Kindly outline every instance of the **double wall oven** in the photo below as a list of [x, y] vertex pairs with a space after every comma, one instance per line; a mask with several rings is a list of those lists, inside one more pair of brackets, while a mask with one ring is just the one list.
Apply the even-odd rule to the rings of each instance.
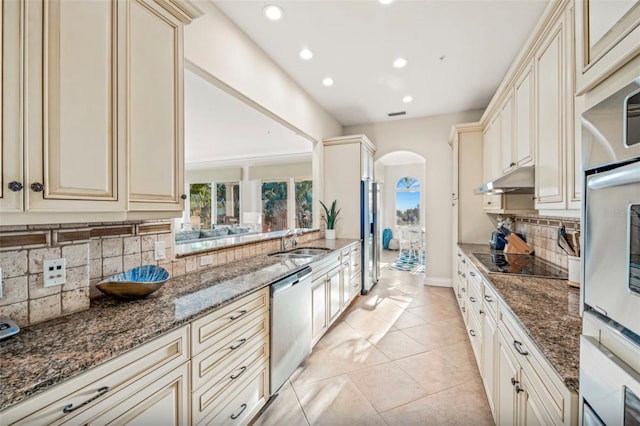
[[[580, 392], [583, 403], [583, 424], [640, 425], [640, 362], [634, 362], [640, 359], [640, 76], [582, 114], [582, 130], [583, 168], [585, 172], [585, 187], [583, 227], [584, 243], [584, 308], [585, 324], [581, 343]], [[587, 330], [599, 330], [590, 335]]]

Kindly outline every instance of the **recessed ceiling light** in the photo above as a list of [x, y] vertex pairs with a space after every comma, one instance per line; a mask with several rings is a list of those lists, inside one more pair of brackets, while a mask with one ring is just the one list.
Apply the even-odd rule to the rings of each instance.
[[306, 48], [303, 48], [300, 53], [300, 57], [305, 60], [308, 60], [312, 58], [313, 56], [313, 52]]
[[284, 13], [283, 9], [280, 7], [276, 5], [268, 5], [263, 8], [263, 12], [266, 17], [271, 20], [276, 21], [281, 19]]
[[378, 0], [380, 4], [384, 5], [388, 5], [392, 3], [395, 0]]
[[405, 103], [409, 103], [413, 101], [413, 97], [409, 95], [405, 96], [404, 96], [402, 100]]
[[393, 67], [398, 68], [398, 69], [403, 68], [407, 65], [408, 61], [404, 58], [400, 58], [402, 57], [398, 58], [393, 62]]
[[322, 80], [322, 84], [328, 87], [333, 85], [334, 84], [334, 80], [332, 78], [328, 77], [327, 77]]

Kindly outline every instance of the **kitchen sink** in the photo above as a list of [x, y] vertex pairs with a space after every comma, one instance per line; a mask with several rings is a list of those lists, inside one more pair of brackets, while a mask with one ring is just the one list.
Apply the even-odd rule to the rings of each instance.
[[315, 258], [327, 253], [331, 249], [325, 248], [300, 248], [291, 250], [273, 253], [268, 256], [294, 259]]

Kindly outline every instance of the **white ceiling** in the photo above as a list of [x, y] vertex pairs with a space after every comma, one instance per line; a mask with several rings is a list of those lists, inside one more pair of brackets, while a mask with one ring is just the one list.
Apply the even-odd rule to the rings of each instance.
[[[375, 0], [278, 0], [273, 2], [284, 8], [284, 17], [279, 21], [269, 21], [262, 14], [263, 7], [272, 2], [255, 0], [213, 0], [215, 4], [333, 116], [344, 125], [351, 125], [389, 120], [388, 112], [407, 111], [403, 118], [436, 115], [485, 107], [546, 6], [546, 0], [398, 0], [385, 7]], [[311, 49], [315, 56], [307, 62], [299, 58], [299, 51], [305, 47]], [[409, 64], [403, 69], [393, 69], [392, 62], [398, 57], [405, 57]], [[325, 87], [320, 82], [329, 75], [336, 83], [331, 87]], [[407, 104], [401, 102], [404, 95], [411, 95], [415, 100]]]
[[260, 164], [282, 162], [310, 161], [312, 148], [311, 142], [215, 86], [192, 72], [185, 70], [185, 162], [188, 168], [237, 164]]

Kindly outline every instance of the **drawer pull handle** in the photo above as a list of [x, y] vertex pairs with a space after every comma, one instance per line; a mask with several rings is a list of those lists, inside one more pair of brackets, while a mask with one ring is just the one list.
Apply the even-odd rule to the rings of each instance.
[[249, 311], [245, 310], [241, 310], [238, 315], [232, 316], [231, 315], [230, 320], [234, 320], [239, 318], [246, 314]]
[[462, 259], [462, 263], [465, 264], [466, 264], [466, 259]]
[[471, 302], [475, 303], [476, 301], [476, 299], [472, 296], [469, 297], [469, 298]]
[[240, 411], [236, 414], [233, 414], [229, 417], [234, 420], [238, 418], [244, 411], [247, 407], [247, 404], [242, 404], [241, 407]]
[[485, 311], [481, 309], [480, 308], [479, 312], [481, 315], [486, 313], [485, 312]]
[[466, 292], [466, 288], [463, 287], [461, 290], [464, 292]]
[[463, 272], [461, 276], [463, 277], [461, 278], [466, 278], [466, 274], [464, 273]]
[[457, 253], [458, 258], [459, 257], [461, 257], [463, 256], [459, 253]]
[[234, 380], [241, 376], [247, 370], [247, 366], [242, 366], [244, 367], [241, 367], [239, 372], [231, 375], [230, 378], [232, 380]]
[[69, 404], [63, 408], [63, 413], [69, 413], [74, 411], [90, 403], [99, 398], [108, 392], [111, 389], [107, 386], [106, 386], [99, 388], [97, 392], [99, 392], [95, 396], [87, 400], [74, 408], [73, 404]]
[[513, 346], [519, 354], [523, 355], [525, 356], [529, 354], [529, 352], [525, 350], [522, 349], [522, 342], [515, 340], [513, 342]]
[[519, 381], [515, 380], [514, 376], [513, 378], [512, 376], [511, 381], [512, 386], [514, 386], [519, 383]]
[[476, 276], [474, 272], [473, 273], [472, 271], [468, 273], [473, 277], [475, 277]]
[[491, 296], [487, 295], [485, 295], [484, 298], [487, 302], [493, 302], [493, 298]]
[[474, 330], [472, 328], [469, 332], [470, 335], [474, 337], [476, 336], [476, 334]]
[[466, 308], [464, 307], [461, 308], [462, 312], [466, 312]]
[[517, 385], [516, 383], [515, 388], [516, 393], [524, 392], [524, 390], [518, 383]]
[[231, 350], [234, 350], [240, 347], [245, 343], [246, 343], [247, 340], [248, 339], [244, 338], [240, 340], [239, 343], [235, 344], [231, 346], [230, 347]]
[[462, 295], [458, 293], [457, 296], [459, 298], [463, 297], [462, 296]]

